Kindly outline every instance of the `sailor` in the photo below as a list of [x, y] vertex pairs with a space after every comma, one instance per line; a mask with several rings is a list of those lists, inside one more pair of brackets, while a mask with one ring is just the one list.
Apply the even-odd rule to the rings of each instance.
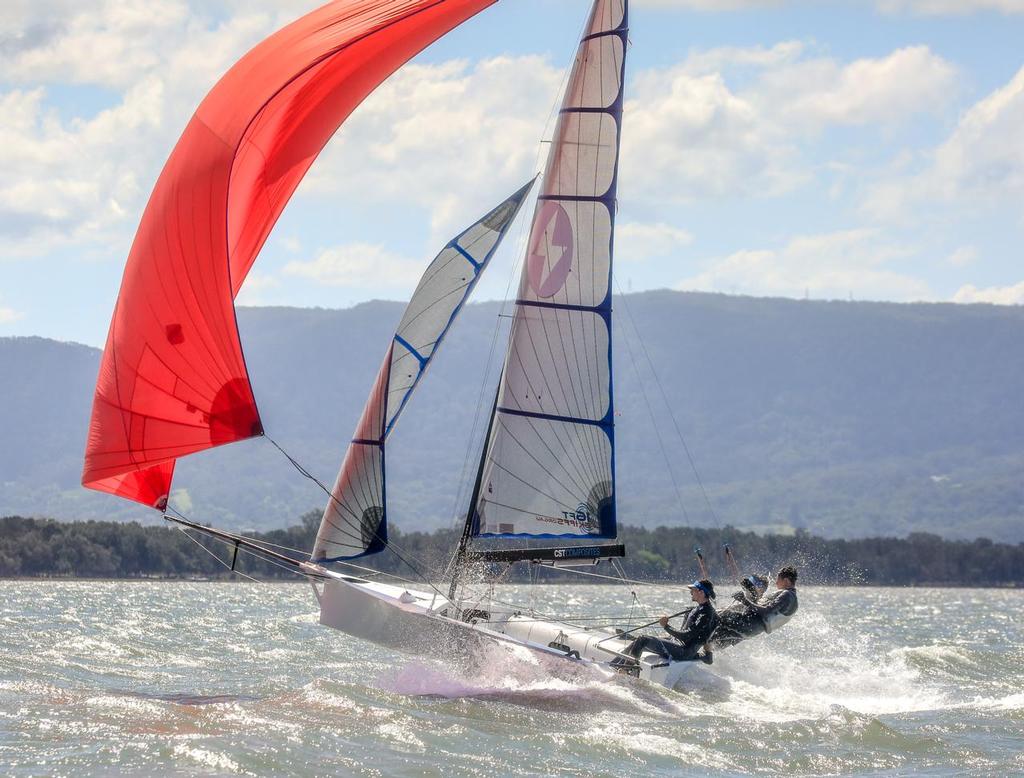
[[661, 616], [659, 623], [667, 633], [673, 637], [675, 641], [666, 640], [650, 636], [643, 636], [634, 640], [622, 653], [637, 659], [643, 651], [650, 651], [675, 661], [690, 661], [698, 659], [710, 663], [710, 656], [701, 655], [700, 650], [708, 640], [718, 622], [718, 617], [711, 601], [716, 597], [712, 581], [703, 579], [689, 585], [691, 599], [697, 605], [689, 611], [681, 631], [669, 627], [669, 616]]
[[796, 589], [797, 569], [790, 564], [780, 569], [775, 581], [776, 591], [759, 601], [753, 601], [746, 595], [745, 602], [760, 618], [765, 632], [770, 633], [782, 626], [797, 612], [798, 602]]
[[718, 612], [720, 620], [709, 641], [710, 647], [715, 650], [735, 645], [743, 640], [765, 632], [765, 625], [760, 615], [748, 601], [748, 598], [756, 603], [766, 591], [768, 584], [767, 575], [749, 575], [740, 581], [740, 590], [733, 594], [734, 603]]

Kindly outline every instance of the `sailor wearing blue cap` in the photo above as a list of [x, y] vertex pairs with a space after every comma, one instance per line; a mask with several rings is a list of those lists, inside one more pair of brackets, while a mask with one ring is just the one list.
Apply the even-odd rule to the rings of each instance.
[[650, 636], [643, 636], [636, 639], [622, 653], [637, 659], [643, 651], [650, 651], [675, 661], [690, 661], [698, 659], [710, 663], [711, 658], [710, 654], [700, 655], [700, 651], [717, 625], [718, 617], [711, 602], [716, 596], [712, 582], [705, 578], [688, 585], [691, 597], [696, 606], [688, 612], [682, 629], [676, 630], [669, 626], [669, 616], [662, 616], [659, 620], [659, 625], [676, 640], [666, 640]]

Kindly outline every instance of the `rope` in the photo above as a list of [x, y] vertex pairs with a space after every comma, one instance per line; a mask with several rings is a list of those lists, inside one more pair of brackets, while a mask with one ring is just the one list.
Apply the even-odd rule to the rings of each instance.
[[[670, 461], [660, 428], [654, 415], [653, 408], [647, 393], [646, 384], [643, 380], [638, 367], [633, 350], [630, 345], [628, 338], [624, 337], [622, 339], [626, 346], [626, 350], [636, 375], [637, 381], [641, 388], [641, 393], [648, 411], [658, 444], [668, 472], [680, 509], [687, 524], [691, 523], [683, 500], [680, 488]], [[639, 340], [639, 335], [634, 325], [634, 330]], [[622, 293], [620, 287], [620, 298]]]
[[[331, 564], [351, 568], [360, 572], [364, 578], [376, 577], [385, 577], [402, 584], [421, 585], [422, 581], [405, 578], [395, 573], [378, 570], [345, 561], [339, 561]], [[261, 556], [250, 549], [239, 547], [239, 551], [248, 554], [268, 563], [290, 572], [294, 572], [298, 575], [304, 575], [308, 577], [308, 573], [299, 573], [274, 561]], [[248, 538], [252, 542], [298, 553], [303, 556], [307, 556], [307, 551], [258, 539]], [[187, 521], [194, 521], [179, 510], [168, 504], [167, 510], [181, 518]], [[210, 536], [212, 540], [218, 541], [229, 547], [234, 547], [234, 543], [227, 539]], [[185, 532], [186, 536], [194, 542], [198, 543], [184, 527], [176, 526], [175, 528]], [[204, 545], [198, 544], [208, 553], [212, 553]], [[213, 555], [221, 564], [225, 564], [220, 558]]]
[[717, 528], [721, 529], [721, 522], [711, 502], [688, 445], [679, 425], [659, 376], [645, 344], [640, 335], [625, 295], [623, 293], [617, 278], [614, 280], [624, 309], [632, 327], [634, 333], [654, 378], [654, 382], [658, 388], [672, 424], [686, 454], [688, 461], [712, 518]]
[[542, 565], [534, 565], [531, 567], [538, 567], [545, 570], [562, 572], [598, 578], [613, 581], [617, 583], [627, 583], [642, 586], [671, 588], [675, 588], [679, 585], [675, 583], [662, 583], [623, 578], [584, 571], [571, 567], [561, 567]]
[[237, 570], [232, 570], [228, 564], [195, 538], [183, 527], [177, 526], [176, 528], [191, 541], [221, 565], [232, 572], [255, 583], [263, 583], [263, 582]]
[[[420, 578], [420, 583], [430, 586], [439, 596], [445, 596], [421, 571], [418, 567], [408, 560], [400, 551], [400, 547], [393, 540], [386, 540], [379, 535], [375, 528], [373, 535], [394, 553], [398, 559], [408, 566]], [[290, 455], [287, 451], [268, 435], [263, 436], [293, 465], [300, 474], [312, 481], [334, 502], [339, 502], [333, 494], [324, 484]]]

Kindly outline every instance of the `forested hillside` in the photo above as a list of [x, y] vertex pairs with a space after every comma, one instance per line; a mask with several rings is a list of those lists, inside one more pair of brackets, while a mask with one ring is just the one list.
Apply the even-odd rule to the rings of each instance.
[[[709, 572], [727, 595], [733, 578], [723, 556], [723, 542], [730, 542], [745, 574], [762, 572], [769, 577], [783, 564], [797, 564], [802, 584], [1024, 586], [1024, 544], [997, 544], [986, 540], [950, 541], [928, 533], [913, 533], [906, 538], [824, 539], [802, 532], [790, 535], [758, 535], [730, 529], [658, 528], [651, 530], [623, 526], [620, 538], [628, 551], [621, 563], [627, 577], [649, 581], [691, 581], [700, 574], [693, 548], [703, 547]], [[232, 547], [191, 530], [187, 535], [171, 525], [143, 527], [134, 522], [57, 522], [52, 520], [2, 516], [0, 520], [0, 577], [196, 578], [229, 577]], [[405, 577], [414, 573], [405, 560], [416, 559], [416, 571], [439, 579], [458, 539], [452, 529], [432, 532], [394, 533], [392, 539], [402, 546], [402, 558], [391, 550], [358, 560], [360, 565]], [[288, 550], [285, 554], [305, 561], [302, 549], [312, 548], [320, 514], [313, 511], [291, 526], [252, 536]], [[520, 563], [507, 573], [497, 565], [492, 570], [510, 581], [569, 582], [575, 585], [606, 582], [605, 578], [587, 578]], [[293, 569], [276, 561], [268, 563], [243, 550], [236, 559], [236, 569], [244, 575], [295, 580]], [[602, 565], [603, 574], [615, 574]]]
[[[934, 531], [946, 536], [1021, 541], [1024, 530], [1024, 307], [862, 303], [763, 299], [664, 291], [616, 299], [617, 470], [621, 521], [637, 526], [726, 524], [763, 530], [801, 528], [830, 537]], [[344, 310], [253, 308], [238, 311], [247, 358], [267, 432], [320, 479], [331, 483], [392, 329], [401, 313], [401, 303], [375, 302]], [[32, 338], [0, 340], [0, 513], [75, 518], [158, 518], [152, 512], [77, 488], [98, 350]], [[464, 490], [480, 449], [470, 437], [477, 411], [491, 400], [501, 345], [483, 382], [495, 326], [506, 327], [497, 303], [469, 305], [392, 438], [388, 477], [394, 521], [406, 530], [446, 527], [465, 502]], [[183, 460], [176, 473], [176, 503], [193, 518], [236, 528], [270, 529], [323, 502], [323, 495], [264, 440], [253, 440]], [[678, 422], [715, 512], [709, 510], [674, 428]]]

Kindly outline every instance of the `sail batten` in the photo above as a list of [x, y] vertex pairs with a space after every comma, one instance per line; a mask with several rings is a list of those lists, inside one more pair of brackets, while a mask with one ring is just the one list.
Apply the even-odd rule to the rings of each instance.
[[611, 275], [625, 61], [627, 12], [626, 0], [595, 0], [563, 97], [530, 232], [502, 375], [467, 524], [474, 536], [615, 538], [614, 413], [611, 366]]
[[463, 306], [507, 232], [534, 182], [530, 182], [449, 242], [427, 268], [409, 302], [389, 346], [354, 435], [350, 443], [322, 519], [311, 557], [315, 562], [330, 563], [382, 551], [387, 544], [386, 472], [386, 449], [389, 436]]

